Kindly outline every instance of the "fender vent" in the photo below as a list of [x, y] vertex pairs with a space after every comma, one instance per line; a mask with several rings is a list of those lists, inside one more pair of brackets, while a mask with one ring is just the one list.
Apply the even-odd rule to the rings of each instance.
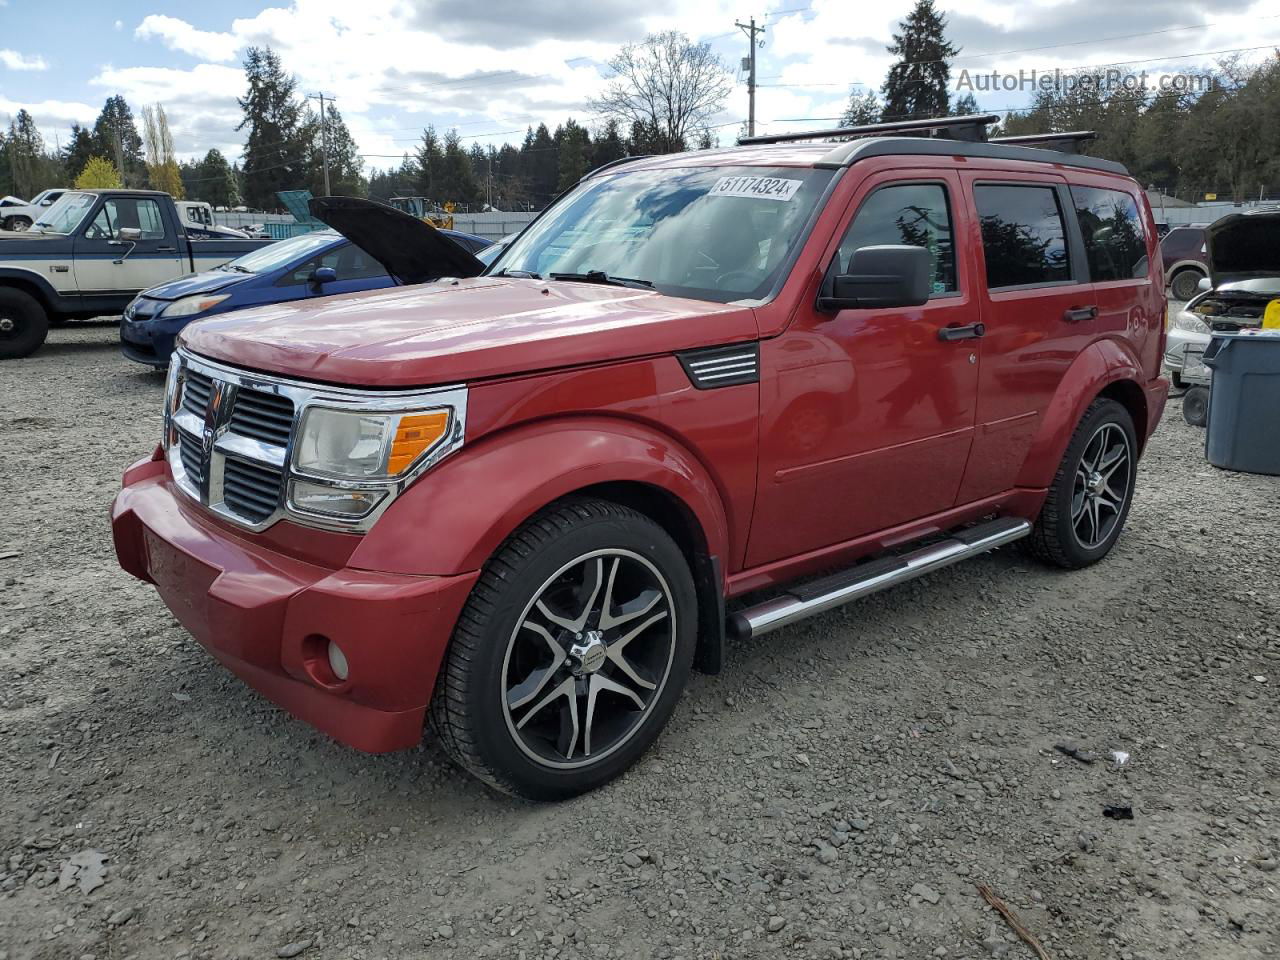
[[759, 382], [759, 343], [751, 343], [703, 349], [678, 353], [677, 357], [693, 385], [698, 389], [710, 389]]

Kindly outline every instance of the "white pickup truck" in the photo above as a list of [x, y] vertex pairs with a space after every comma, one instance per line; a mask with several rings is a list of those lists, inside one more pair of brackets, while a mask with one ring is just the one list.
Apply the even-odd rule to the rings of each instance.
[[68, 190], [25, 231], [0, 238], [0, 360], [28, 356], [44, 342], [51, 322], [119, 313], [140, 290], [190, 273], [209, 270], [272, 241], [223, 236], [200, 229], [167, 193], [141, 190]]

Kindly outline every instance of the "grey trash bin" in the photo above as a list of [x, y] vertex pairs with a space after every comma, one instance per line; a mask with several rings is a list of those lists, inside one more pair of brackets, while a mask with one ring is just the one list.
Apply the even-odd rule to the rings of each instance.
[[1206, 436], [1206, 458], [1215, 466], [1236, 471], [1280, 475], [1280, 330], [1259, 330], [1240, 334], [1215, 334], [1204, 353], [1204, 363], [1213, 370]]

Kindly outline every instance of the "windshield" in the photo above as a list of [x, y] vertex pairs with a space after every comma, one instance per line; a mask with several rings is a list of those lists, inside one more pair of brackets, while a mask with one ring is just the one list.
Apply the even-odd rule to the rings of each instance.
[[267, 273], [286, 266], [332, 245], [339, 235], [334, 231], [322, 230], [279, 241], [253, 251], [231, 261], [220, 268], [251, 273]]
[[618, 280], [639, 281], [667, 294], [722, 302], [764, 298], [775, 284], [832, 173], [826, 170], [778, 167], [693, 167], [626, 172], [592, 179], [540, 218], [499, 257], [494, 274], [536, 275], [551, 280], [558, 274], [576, 275], [564, 282]]
[[44, 233], [70, 234], [78, 227], [96, 200], [96, 195], [85, 193], [66, 193], [41, 215], [29, 232]]

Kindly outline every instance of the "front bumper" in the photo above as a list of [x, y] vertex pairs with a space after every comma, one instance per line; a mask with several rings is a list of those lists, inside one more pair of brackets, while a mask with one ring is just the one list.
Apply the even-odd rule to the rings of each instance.
[[1171, 325], [1167, 331], [1165, 352], [1162, 361], [1162, 365], [1165, 370], [1171, 372], [1180, 372], [1184, 364], [1186, 351], [1189, 345], [1201, 351], [1210, 343], [1211, 334], [1183, 330]]
[[[176, 490], [164, 460], [151, 458], [129, 467], [112, 509], [113, 536], [120, 566], [136, 577], [153, 584], [174, 616], [206, 649], [246, 683], [291, 713], [347, 745], [373, 753], [411, 747], [420, 740], [426, 711], [448, 640], [479, 572], [450, 577], [419, 577], [321, 565], [267, 547], [253, 537], [232, 531], [203, 515]], [[349, 663], [348, 679], [339, 682], [327, 668], [327, 642], [336, 641]]]
[[123, 355], [130, 360], [163, 369], [167, 366], [176, 342], [176, 333], [157, 330], [152, 323], [132, 321], [125, 315], [120, 325], [121, 350]]

